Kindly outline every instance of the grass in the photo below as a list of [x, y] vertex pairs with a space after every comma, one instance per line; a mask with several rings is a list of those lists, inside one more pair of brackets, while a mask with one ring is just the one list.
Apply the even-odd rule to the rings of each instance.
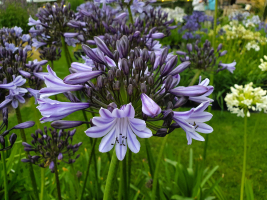
[[[214, 128], [214, 132], [210, 134], [208, 151], [207, 156], [207, 165], [211, 167], [219, 165], [219, 169], [215, 175], [215, 179], [223, 175], [224, 178], [220, 185], [227, 199], [231, 200], [235, 200], [239, 198], [242, 168], [243, 148], [243, 119], [226, 111], [213, 111], [214, 116], [210, 122], [210, 125]], [[252, 181], [255, 197], [255, 199], [267, 199], [267, 164], [266, 160], [267, 156], [266, 133], [266, 126], [267, 116], [264, 114], [252, 113], [248, 121], [248, 140], [249, 148], [247, 158], [247, 168], [246, 177]], [[170, 145], [175, 156], [181, 155], [181, 160], [184, 164], [188, 163], [189, 148], [194, 149], [194, 159], [198, 159], [203, 152], [204, 142], [194, 141], [191, 146], [187, 145], [186, 137], [184, 132], [181, 128], [170, 134], [168, 144]], [[32, 110], [36, 105], [30, 104], [34, 101], [30, 101], [21, 108], [22, 116], [23, 121], [32, 120], [36, 121], [41, 117], [39, 111], [36, 112]], [[143, 168], [141, 163], [142, 159], [146, 159], [145, 144], [143, 139], [139, 139], [141, 143], [141, 151], [137, 154], [133, 154], [133, 170]], [[83, 141], [81, 152], [85, 148], [90, 149], [89, 140], [87, 136], [84, 133], [86, 126], [84, 125], [77, 128], [76, 134], [74, 138], [75, 142]], [[62, 78], [69, 73], [68, 72], [65, 60], [63, 59], [55, 63], [54, 68], [60, 78]], [[153, 154], [156, 157], [163, 139], [159, 137], [152, 137], [150, 140]], [[71, 120], [83, 120], [82, 112], [77, 112], [65, 118]], [[15, 116], [11, 114], [9, 121], [11, 127], [17, 123]], [[26, 130], [28, 141], [31, 135], [37, 127], [35, 124], [35, 127]], [[259, 118], [259, 125], [254, 134], [254, 125], [257, 119]], [[41, 128], [45, 125], [49, 127], [49, 123], [41, 124]], [[84, 173], [85, 169], [85, 165], [82, 169], [78, 169]], [[104, 155], [98, 152], [97, 157]], [[78, 164], [81, 165], [82, 161], [81, 159]], [[18, 136], [18, 141], [21, 139]], [[18, 131], [15, 132], [19, 135]], [[162, 176], [164, 175], [162, 171]]]

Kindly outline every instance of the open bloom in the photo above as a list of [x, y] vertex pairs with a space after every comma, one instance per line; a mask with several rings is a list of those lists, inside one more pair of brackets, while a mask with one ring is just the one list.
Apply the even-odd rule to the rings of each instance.
[[115, 145], [117, 156], [119, 160], [123, 160], [125, 156], [127, 149], [127, 144], [131, 152], [138, 153], [140, 149], [140, 144], [136, 137], [136, 135], [141, 138], [148, 138], [152, 136], [152, 131], [146, 127], [146, 122], [140, 119], [134, 118], [135, 114], [135, 110], [131, 104], [126, 104], [128, 105], [123, 105], [120, 109], [116, 108], [111, 112], [107, 109], [101, 108], [99, 112], [100, 117], [94, 117], [92, 121], [95, 126], [88, 129], [85, 132], [87, 136], [95, 138], [103, 137], [99, 147], [99, 152], [107, 152], [111, 150]]
[[267, 57], [265, 54], [264, 56], [264, 60], [262, 59], [260, 59], [261, 65], [260, 63], [259, 68], [263, 71], [267, 71]]
[[204, 138], [199, 134], [197, 132], [205, 133], [209, 133], [213, 132], [213, 128], [205, 123], [203, 123], [208, 121], [212, 118], [212, 114], [204, 111], [209, 105], [211, 101], [207, 101], [202, 103], [196, 108], [192, 108], [190, 111], [182, 112], [173, 112], [174, 114], [173, 119], [186, 133], [188, 144], [191, 144], [193, 139], [201, 141], [204, 141]]
[[189, 100], [197, 102], [197, 103], [201, 103], [207, 101], [213, 102], [213, 99], [208, 98], [209, 95], [213, 92], [214, 88], [213, 86], [208, 86], [208, 85], [210, 81], [208, 78], [207, 78], [201, 82], [201, 75], [199, 78], [199, 83], [198, 85], [206, 86], [208, 89], [208, 91], [202, 95], [201, 96], [193, 97], [189, 97]]

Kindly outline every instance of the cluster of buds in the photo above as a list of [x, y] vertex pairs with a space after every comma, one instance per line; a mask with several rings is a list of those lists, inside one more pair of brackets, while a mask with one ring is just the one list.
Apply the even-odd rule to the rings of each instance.
[[50, 128], [44, 127], [44, 131], [39, 129], [35, 131], [36, 132], [30, 135], [33, 139], [30, 144], [23, 142], [24, 150], [30, 152], [34, 152], [34, 155], [28, 155], [28, 158], [22, 160], [22, 162], [30, 162], [44, 168], [49, 166], [51, 172], [54, 172], [55, 164], [62, 162], [69, 164], [73, 163], [79, 158], [79, 154], [73, 159], [74, 155], [79, 149], [82, 143], [81, 142], [77, 144], [73, 144], [73, 137], [77, 129], [71, 131], [59, 130], [55, 129], [53, 130]]
[[266, 91], [259, 87], [257, 88], [253, 88], [253, 83], [249, 83], [244, 86], [234, 85], [235, 86], [230, 88], [232, 93], [228, 93], [225, 98], [226, 103], [229, 111], [242, 117], [246, 116], [249, 117], [250, 115], [249, 109], [251, 109], [254, 111], [262, 111], [267, 112], [267, 100]]
[[[209, 105], [211, 101], [207, 97], [213, 90], [213, 86], [208, 86], [209, 80], [205, 79], [197, 85], [185, 87], [178, 85], [180, 81], [180, 73], [190, 66], [190, 61], [185, 61], [178, 65], [178, 57], [168, 52], [168, 48], [164, 48], [157, 51], [151, 51], [145, 48], [137, 47], [132, 48], [131, 43], [127, 36], [122, 36], [116, 43], [115, 49], [110, 49], [100, 37], [93, 37], [97, 48], [93, 49], [86, 45], [82, 45], [83, 50], [86, 55], [85, 60], [85, 64], [75, 62], [71, 64], [70, 70], [71, 74], [67, 76], [62, 80], [56, 76], [56, 74], [48, 65], [48, 75], [44, 76], [46, 80], [46, 88], [42, 88], [39, 93], [40, 95], [38, 108], [43, 117], [41, 121], [45, 122], [52, 121], [57, 127], [68, 128], [81, 125], [85, 122], [60, 120], [74, 112], [79, 110], [83, 110], [89, 112], [99, 111], [101, 117], [94, 117], [92, 120], [92, 127], [85, 131], [89, 137], [104, 137], [99, 147], [100, 152], [106, 152], [112, 149], [115, 144], [118, 159], [122, 160], [124, 158], [128, 145], [131, 150], [136, 153], [140, 150], [140, 144], [136, 138], [136, 135], [142, 138], [147, 138], [152, 136], [152, 130], [155, 136], [164, 136], [172, 132], [177, 128], [183, 128], [187, 135], [188, 142], [190, 145], [193, 139], [204, 141], [203, 137], [196, 132], [209, 133], [213, 130], [209, 125], [202, 123], [211, 119], [212, 114], [203, 112]], [[193, 108], [187, 112], [177, 112], [172, 110], [182, 106], [186, 103], [188, 99], [201, 103], [197, 108]], [[70, 102], [61, 102], [47, 98], [63, 92]], [[83, 102], [70, 92], [72, 91], [81, 92], [80, 96], [88, 102]], [[204, 115], [208, 117], [203, 118]]]
[[201, 48], [199, 45], [199, 40], [197, 40], [195, 44], [188, 43], [186, 47], [187, 51], [188, 52], [179, 51], [175, 52], [179, 55], [180, 55], [180, 59], [182, 62], [186, 61], [190, 61], [191, 63], [190, 67], [193, 69], [205, 70], [209, 70], [209, 71], [213, 70], [217, 72], [221, 71], [225, 69], [226, 69], [232, 73], [235, 69], [236, 62], [235, 61], [232, 63], [226, 64], [219, 62], [217, 69], [213, 69], [216, 65], [216, 64], [220, 57], [226, 55], [227, 51], [221, 51], [222, 49], [222, 44], [219, 44], [216, 51], [214, 49], [211, 45], [211, 44], [207, 39]]
[[[44, 8], [41, 8], [37, 14], [38, 20], [35, 20], [30, 16], [28, 25], [33, 26], [29, 31], [34, 38], [33, 41], [33, 45], [36, 49], [41, 48], [40, 53], [41, 55], [40, 58], [52, 61], [60, 59], [61, 53], [60, 47], [62, 46], [62, 42], [61, 37], [63, 37], [63, 33], [67, 32], [70, 29], [68, 25], [69, 21], [75, 18], [75, 13], [71, 9], [69, 4], [65, 5], [65, 1], [62, 1], [60, 5], [56, 3], [52, 4], [47, 3]], [[72, 45], [72, 40], [67, 39], [63, 42], [69, 43], [68, 44]]]
[[12, 28], [4, 28], [0, 30], [0, 60], [1, 64], [0, 71], [0, 88], [1, 100], [0, 98], [1, 103], [0, 108], [5, 107], [8, 103], [12, 102], [12, 105], [15, 109], [18, 105], [18, 101], [24, 103], [25, 101], [23, 97], [28, 91], [23, 88], [19, 88], [26, 83], [26, 78], [28, 81], [28, 87], [36, 89], [39, 88], [43, 80], [35, 76], [35, 74], [41, 72], [43, 67], [40, 67], [48, 62], [46, 60], [40, 61], [35, 60], [27, 63], [28, 58], [32, 55], [32, 41], [30, 35], [26, 34], [22, 35], [22, 29], [18, 27]]
[[0, 151], [4, 151], [8, 150], [12, 148], [17, 138], [17, 135], [14, 133], [12, 133], [9, 137], [9, 141], [10, 145], [8, 146], [5, 145], [9, 143], [7, 143], [5, 137], [6, 136], [10, 133], [10, 131], [18, 129], [24, 129], [32, 127], [35, 123], [32, 121], [30, 121], [19, 124], [8, 130], [8, 108], [6, 107], [2, 109], [2, 113], [3, 119], [2, 123], [0, 126], [0, 144], [3, 146], [0, 146]]

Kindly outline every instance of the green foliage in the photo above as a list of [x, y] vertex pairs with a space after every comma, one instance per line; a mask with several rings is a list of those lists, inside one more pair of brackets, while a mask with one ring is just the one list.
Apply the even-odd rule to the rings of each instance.
[[11, 3], [7, 5], [5, 9], [0, 10], [0, 27], [9, 27], [9, 28], [17, 26], [22, 28], [25, 34], [26, 33], [29, 31], [30, 27], [30, 26], [27, 25], [28, 21], [29, 15], [26, 8], [24, 8], [19, 4]]
[[77, 7], [83, 3], [85, 3], [85, 1], [83, 0], [68, 0], [67, 3], [68, 1], [71, 5], [71, 9], [75, 12], [76, 12]]

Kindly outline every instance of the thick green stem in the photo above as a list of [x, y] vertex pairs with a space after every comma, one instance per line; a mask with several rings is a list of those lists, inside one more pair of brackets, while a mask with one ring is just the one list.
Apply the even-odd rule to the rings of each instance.
[[7, 172], [5, 160], [6, 160], [5, 157], [5, 151], [1, 151], [1, 157], [3, 164], [3, 169], [4, 183], [5, 199], [5, 200], [9, 200], [8, 191], [8, 185], [7, 176]]
[[[33, 190], [36, 200], [38, 200], [39, 199], [37, 187], [36, 181], [32, 165], [32, 163], [29, 163], [29, 170], [31, 182], [32, 182]], [[14, 110], [16, 111], [16, 115], [18, 123], [18, 124], [22, 123], [22, 119], [20, 110], [19, 106]], [[23, 142], [27, 142], [25, 133], [24, 129], [20, 129], [21, 137]], [[25, 151], [27, 158], [29, 154], [29, 153], [27, 150], [26, 153]]]
[[63, 36], [61, 36], [61, 40], [63, 49], [62, 52], [64, 52], [64, 55], [67, 62], [68, 68], [72, 67], [71, 66], [71, 65], [68, 54], [68, 50]]
[[109, 170], [107, 178], [106, 183], [104, 194], [103, 200], [110, 200], [112, 195], [112, 187], [114, 184], [114, 180], [116, 176], [116, 172], [118, 167], [118, 162], [119, 164], [116, 154], [116, 148], [115, 150], [114, 148], [113, 153], [111, 161], [109, 168]]
[[120, 162], [120, 176], [119, 193], [119, 198], [117, 199], [122, 200], [124, 200], [122, 199], [126, 200], [128, 199], [127, 194], [127, 177], [126, 173], [127, 163], [126, 158], [124, 158], [123, 161]]
[[71, 167], [71, 169], [74, 176], [76, 190], [78, 195], [79, 193], [80, 195], [80, 190], [78, 176], [77, 178], [76, 172], [74, 168], [74, 164], [72, 162]]
[[132, 24], [134, 24], [134, 23], [131, 10], [130, 5], [127, 5], [127, 8], [129, 13], [129, 17]]
[[132, 156], [132, 152], [130, 151], [127, 153], [128, 155], [127, 154], [128, 158], [127, 162], [128, 160], [127, 169], [127, 189], [128, 193], [130, 193], [130, 189], [131, 177], [131, 166]]
[[158, 177], [159, 171], [161, 161], [163, 154], [164, 148], [165, 146], [169, 135], [166, 135], [163, 140], [161, 145], [160, 152], [159, 152], [157, 161], [154, 175], [153, 182], [152, 197], [151, 199], [155, 200], [157, 199], [156, 195], [158, 180], [157, 181]]
[[40, 195], [40, 200], [44, 200], [44, 195], [45, 181], [45, 168], [41, 168], [41, 186], [40, 190], [41, 188]]
[[[203, 159], [205, 162], [206, 158], [208, 145], [209, 138], [209, 134], [206, 134], [205, 137], [204, 148], [203, 155]], [[214, 73], [211, 73], [210, 76], [210, 85], [213, 85], [214, 79]], [[210, 105], [208, 108], [208, 112], [210, 113], [212, 109], [212, 108]], [[209, 98], [213, 99], [212, 98], [212, 94], [210, 94]]]
[[241, 185], [240, 200], [243, 200], [244, 198], [244, 189], [245, 179], [246, 165], [247, 143], [247, 112], [245, 112], [244, 123], [244, 148], [243, 163], [242, 176]]
[[87, 170], [86, 171], [84, 183], [82, 188], [82, 192], [80, 198], [80, 200], [82, 200], [86, 185], [89, 174], [89, 171], [93, 156], [93, 155], [95, 151], [94, 151], [97, 140], [98, 139], [94, 139], [91, 152], [89, 158], [87, 166]]
[[214, 18], [214, 22], [213, 33], [213, 37], [212, 44], [214, 49], [215, 49], [216, 43], [216, 36], [217, 22], [217, 18], [218, 14], [217, 16], [218, 12], [218, 0], [215, 0], [215, 5]]
[[60, 185], [59, 176], [57, 166], [57, 161], [55, 158], [54, 163], [55, 177], [56, 184], [58, 197], [58, 200], [62, 200], [61, 196], [61, 192]]
[[197, 70], [193, 78], [189, 84], [189, 86], [193, 86], [198, 78], [199, 78], [199, 76], [201, 72], [201, 70]]

